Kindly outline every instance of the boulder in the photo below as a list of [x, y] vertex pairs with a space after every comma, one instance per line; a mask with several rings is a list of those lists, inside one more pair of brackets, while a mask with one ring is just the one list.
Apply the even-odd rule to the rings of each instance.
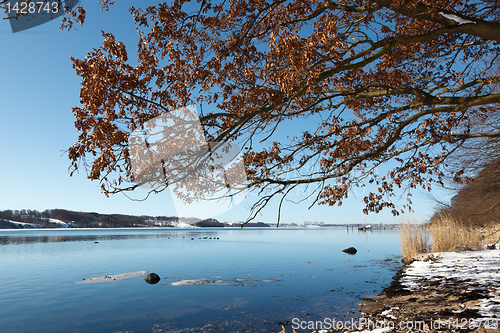
[[150, 273], [143, 279], [149, 284], [155, 284], [159, 282], [160, 281], [160, 277], [155, 273]]
[[357, 253], [357, 252], [356, 248], [352, 247], [348, 247], [350, 248], [347, 248], [341, 251], [352, 255], [353, 255]]

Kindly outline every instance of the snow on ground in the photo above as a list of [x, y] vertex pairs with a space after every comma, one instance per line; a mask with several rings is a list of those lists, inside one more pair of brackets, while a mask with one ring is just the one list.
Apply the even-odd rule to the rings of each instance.
[[449, 280], [467, 290], [482, 289], [489, 288], [489, 294], [487, 298], [481, 300], [477, 308], [479, 313], [485, 317], [495, 317], [500, 315], [500, 281], [500, 251], [496, 250], [485, 250], [481, 251], [469, 251], [458, 253], [433, 253], [434, 259], [416, 261], [409, 265], [400, 281], [405, 288], [413, 291], [423, 287], [417, 282], [422, 279], [431, 280], [438, 280], [445, 285]]
[[390, 313], [395, 309], [400, 309], [398, 308], [391, 308], [387, 310], [386, 310], [381, 313], [381, 317], [382, 316], [395, 320], [397, 320], [397, 317], [396, 317]]
[[356, 333], [384, 333], [392, 331], [390, 327], [386, 327], [384, 328], [377, 328], [373, 330], [368, 330], [357, 332], [353, 332]]
[[[454, 286], [468, 292], [482, 292], [486, 290], [484, 298], [480, 298], [474, 308], [482, 318], [469, 318], [467, 322], [481, 328], [498, 330], [498, 319], [500, 315], [500, 257], [499, 244], [494, 245], [492, 250], [438, 253], [424, 255], [407, 267], [399, 281], [405, 289], [416, 292], [428, 288], [443, 288], [447, 286]], [[393, 332], [394, 330], [388, 326], [367, 330], [358, 331], [352, 333], [378, 333]], [[395, 321], [394, 309], [399, 311], [399, 307], [392, 307], [380, 313], [383, 318]], [[453, 325], [456, 321], [451, 318], [446, 320], [438, 320], [442, 327]], [[319, 330], [315, 333], [332, 332], [325, 330]], [[438, 283], [438, 285], [429, 284], [424, 281]], [[463, 310], [452, 311], [457, 314]]]
[[15, 221], [11, 220], [2, 219], [2, 221], [8, 222], [17, 225], [22, 225], [23, 227], [26, 226], [30, 226], [34, 228], [39, 228], [40, 226], [40, 225], [32, 223], [28, 223]]
[[182, 222], [176, 222], [178, 223], [174, 223], [175, 228], [197, 228], [197, 227], [188, 223]]
[[61, 225], [63, 227], [68, 227], [68, 224], [67, 223], [57, 219], [49, 218], [45, 220], [49, 221], [48, 222]]
[[[17, 221], [2, 219], [2, 221], [8, 222], [19, 226], [20, 225], [24, 227], [28, 226], [32, 228], [41, 228], [40, 224], [34, 223], [21, 222]], [[60, 220], [56, 219], [48, 218], [44, 218], [43, 221], [59, 225], [60, 227], [67, 228], [68, 226], [68, 224]]]

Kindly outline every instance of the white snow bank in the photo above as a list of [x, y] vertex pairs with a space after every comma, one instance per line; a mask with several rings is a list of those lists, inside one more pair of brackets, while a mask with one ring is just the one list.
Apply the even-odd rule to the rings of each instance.
[[179, 222], [174, 226], [177, 228], [197, 228], [196, 226], [183, 222]]
[[420, 280], [427, 280], [440, 281], [441, 285], [445, 285], [449, 279], [453, 279], [456, 284], [469, 291], [477, 289], [489, 289], [489, 296], [481, 301], [478, 305], [477, 309], [480, 314], [485, 317], [491, 317], [500, 315], [500, 281], [500, 251], [494, 250], [484, 250], [482, 251], [469, 251], [458, 253], [435, 253], [435, 259], [426, 261], [416, 261], [409, 265], [400, 281], [403, 286], [410, 290], [414, 290], [424, 288], [419, 283]]
[[64, 226], [68, 226], [68, 224], [67, 223], [62, 221], [58, 219], [49, 218], [45, 220], [49, 221], [48, 222], [61, 225]]
[[[390, 313], [392, 312], [393, 308], [390, 308], [391, 309], [386, 310], [381, 313], [381, 316], [384, 316], [391, 319], [396, 320], [397, 320], [397, 317], [396, 317]], [[393, 309], [396, 309], [400, 309], [396, 307], [396, 308]]]
[[[34, 223], [21, 222], [17, 221], [10, 220], [4, 219], [0, 219], [3, 221], [8, 222], [12, 224], [26, 226], [30, 226], [34, 228], [39, 228], [41, 227], [40, 224]], [[56, 224], [62, 227], [68, 227], [68, 224], [62, 221], [57, 219], [47, 218], [43, 218], [41, 219], [45, 222], [49, 222], [55, 224]]]
[[40, 227], [40, 225], [38, 224], [22, 222], [10, 220], [4, 219], [1, 220], [7, 222], [17, 225], [28, 226], [30, 226], [36, 228]]

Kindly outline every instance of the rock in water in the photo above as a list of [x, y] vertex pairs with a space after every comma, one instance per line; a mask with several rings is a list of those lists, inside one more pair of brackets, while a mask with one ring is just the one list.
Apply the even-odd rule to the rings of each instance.
[[357, 253], [357, 252], [356, 248], [352, 247], [348, 247], [350, 248], [347, 248], [341, 251], [352, 255], [353, 255]]
[[160, 277], [155, 273], [150, 273], [143, 279], [149, 284], [155, 284], [159, 282], [160, 281]]

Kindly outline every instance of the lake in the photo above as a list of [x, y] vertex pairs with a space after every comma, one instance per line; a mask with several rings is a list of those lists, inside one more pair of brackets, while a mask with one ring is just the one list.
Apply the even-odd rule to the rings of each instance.
[[[302, 321], [331, 319], [342, 320], [358, 316], [361, 298], [374, 296], [390, 283], [395, 272], [401, 267], [398, 230], [362, 231], [340, 228], [282, 228], [204, 229], [112, 229], [0, 230], [0, 332], [273, 332], [279, 332], [281, 323], [292, 323], [293, 318]], [[145, 271], [158, 274], [162, 279], [157, 285], [144, 282]], [[359, 251], [354, 255], [345, 254], [341, 250], [353, 246]]]

